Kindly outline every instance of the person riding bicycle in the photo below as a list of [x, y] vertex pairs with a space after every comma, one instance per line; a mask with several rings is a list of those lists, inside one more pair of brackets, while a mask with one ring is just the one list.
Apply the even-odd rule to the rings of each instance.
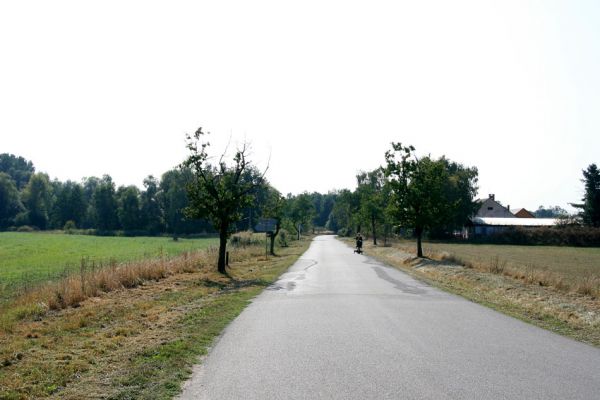
[[357, 233], [356, 238], [356, 252], [360, 254], [362, 251], [363, 239], [361, 234], [359, 233]]

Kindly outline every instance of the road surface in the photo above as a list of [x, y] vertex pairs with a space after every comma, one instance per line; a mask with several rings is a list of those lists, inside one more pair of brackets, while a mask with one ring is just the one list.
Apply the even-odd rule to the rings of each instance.
[[195, 367], [192, 379], [186, 383], [181, 399], [539, 399], [600, 399], [600, 350], [535, 327], [426, 285], [397, 270], [388, 267], [365, 256], [353, 254], [351, 248], [330, 236], [320, 236], [315, 239], [310, 248], [275, 284], [258, 297], [224, 332], [202, 364]]

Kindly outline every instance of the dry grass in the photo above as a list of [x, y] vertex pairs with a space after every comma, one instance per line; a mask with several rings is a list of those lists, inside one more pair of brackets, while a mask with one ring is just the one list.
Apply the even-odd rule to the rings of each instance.
[[204, 266], [214, 264], [216, 259], [216, 251], [213, 247], [209, 249], [195, 252], [188, 252], [176, 257], [151, 259], [135, 262], [118, 264], [114, 261], [108, 266], [87, 265], [82, 261], [79, 273], [68, 276], [59, 281], [40, 286], [26, 292], [0, 309], [0, 330], [10, 331], [16, 322], [27, 317], [39, 317], [48, 311], [80, 306], [81, 302], [89, 298], [123, 288], [134, 288], [147, 281], [157, 281], [174, 274], [196, 271]]
[[[528, 284], [551, 287], [565, 293], [577, 293], [600, 298], [600, 249], [544, 246], [473, 245], [461, 244], [426, 243], [424, 247], [426, 256], [432, 259], [460, 265], [482, 271], [519, 279]], [[414, 253], [414, 243], [396, 241], [395, 246], [409, 253]]]
[[252, 297], [258, 293], [302, 254], [309, 242], [302, 242], [281, 251], [281, 256], [265, 260], [263, 246], [232, 248], [229, 276], [216, 273], [214, 250], [187, 254], [181, 257], [110, 266], [103, 270], [85, 269], [79, 274], [21, 300], [19, 319], [13, 319], [11, 329], [0, 331], [0, 398], [5, 399], [125, 399], [132, 398], [167, 399], [177, 393], [180, 382], [188, 376], [191, 366], [228, 322], [238, 314]]
[[[108, 265], [97, 264], [93, 261], [89, 263], [83, 258], [78, 273], [69, 275], [56, 282], [52, 282], [29, 289], [12, 301], [2, 305], [0, 309], [0, 331], [11, 331], [15, 323], [25, 318], [32, 317], [39, 317], [49, 311], [81, 306], [81, 301], [123, 288], [134, 288], [148, 281], [157, 281], [175, 274], [194, 272], [208, 265], [215, 265], [218, 255], [217, 247], [208, 247], [207, 249], [191, 252], [185, 252], [178, 256], [172, 257], [167, 257], [163, 255], [159, 258], [143, 260], [118, 264], [115, 260], [111, 260]], [[237, 263], [250, 257], [261, 254], [264, 236], [246, 231], [232, 236], [230, 250], [230, 263]]]
[[427, 255], [429, 259], [417, 259], [412, 252], [414, 245], [400, 242], [391, 247], [376, 247], [369, 244], [365, 247], [366, 253], [399, 268], [420, 279], [439, 287], [536, 325], [600, 347], [600, 300], [598, 296], [598, 275], [580, 272], [577, 276], [565, 276], [565, 272], [540, 268], [537, 264], [531, 262], [518, 266], [496, 255], [480, 255], [478, 260], [466, 259], [446, 251], [433, 252], [430, 247]]

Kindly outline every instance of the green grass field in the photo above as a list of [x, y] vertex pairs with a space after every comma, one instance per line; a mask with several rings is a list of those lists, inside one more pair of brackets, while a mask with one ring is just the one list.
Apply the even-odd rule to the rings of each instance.
[[[424, 252], [431, 251], [438, 253], [445, 252], [455, 256], [461, 260], [473, 263], [490, 263], [496, 256], [500, 260], [515, 268], [531, 268], [555, 273], [572, 282], [582, 277], [593, 276], [600, 276], [600, 248], [563, 247], [553, 246], [528, 246], [506, 245], [487, 245], [451, 243], [423, 243]], [[413, 243], [406, 242], [402, 244], [415, 247]]]
[[80, 235], [71, 235], [52, 233], [24, 233], [0, 232], [0, 300], [9, 297], [19, 288], [35, 285], [43, 281], [52, 280], [69, 273], [79, 270], [82, 259], [86, 259], [88, 266], [93, 262], [97, 265], [110, 263], [112, 259], [117, 262], [131, 261], [156, 257], [161, 255], [170, 256], [179, 254], [191, 250], [202, 249], [212, 245], [218, 245], [218, 239], [180, 239], [174, 242], [171, 238], [159, 237], [104, 237]]

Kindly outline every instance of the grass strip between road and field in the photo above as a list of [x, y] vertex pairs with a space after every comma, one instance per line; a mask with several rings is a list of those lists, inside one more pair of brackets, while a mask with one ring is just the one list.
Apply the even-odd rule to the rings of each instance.
[[62, 399], [170, 399], [179, 392], [182, 382], [190, 376], [192, 367], [207, 350], [217, 335], [243, 310], [250, 300], [258, 294], [298, 259], [308, 247], [310, 241], [305, 239], [278, 250], [278, 256], [265, 259], [264, 246], [242, 246], [231, 249], [229, 276], [218, 274], [213, 261], [194, 268], [168, 275], [161, 279], [146, 281], [134, 287], [119, 289], [84, 300], [75, 308], [71, 307], [24, 319], [15, 324], [10, 332], [0, 332], [0, 399], [24, 399], [39, 398]]
[[[589, 275], [589, 268], [582, 274], [580, 269], [562, 269], [563, 276], [558, 279], [544, 279], [547, 275], [546, 269], [535, 270], [530, 264], [522, 265], [513, 260], [510, 264], [496, 254], [495, 250], [506, 252], [512, 250], [507, 248], [500, 249], [483, 247], [479, 252], [480, 262], [463, 262], [461, 257], [448, 251], [452, 246], [438, 245], [446, 250], [439, 252], [430, 250], [426, 251], [428, 257], [424, 259], [415, 258], [414, 244], [401, 241], [386, 247], [365, 243], [365, 253], [387, 264], [397, 268], [426, 283], [550, 331], [596, 346], [600, 347], [600, 300], [598, 296], [599, 288], [597, 275]], [[561, 284], [561, 282], [581, 282], [583, 277], [590, 285], [570, 284]], [[577, 249], [559, 249], [559, 253], [568, 252], [577, 252]], [[526, 252], [528, 246], [524, 246], [516, 251]], [[424, 248], [430, 245], [425, 243]]]

